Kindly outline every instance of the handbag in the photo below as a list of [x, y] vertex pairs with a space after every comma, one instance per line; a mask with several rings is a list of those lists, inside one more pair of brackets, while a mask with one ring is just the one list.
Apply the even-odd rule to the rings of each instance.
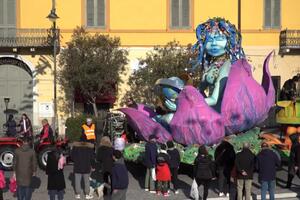
[[151, 176], [154, 181], [156, 181], [156, 169], [155, 168], [151, 168]]
[[15, 193], [17, 190], [17, 183], [15, 175], [14, 177], [13, 175], [10, 179], [9, 188], [10, 192]]
[[190, 197], [196, 200], [199, 200], [199, 194], [198, 185], [195, 179], [194, 179], [192, 184], [190, 193]]
[[2, 189], [6, 187], [6, 183], [4, 174], [2, 170], [0, 170], [0, 189]]

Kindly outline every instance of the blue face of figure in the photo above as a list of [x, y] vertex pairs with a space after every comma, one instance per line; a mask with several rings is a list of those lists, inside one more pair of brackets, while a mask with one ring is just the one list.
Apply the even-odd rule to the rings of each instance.
[[164, 104], [168, 109], [172, 111], [176, 111], [177, 105], [176, 107], [176, 102], [175, 102], [178, 95], [178, 92], [177, 92], [171, 88], [166, 86], [167, 87], [163, 87], [162, 91], [166, 99], [165, 98]]
[[205, 47], [208, 54], [215, 57], [217, 56], [221, 56], [222, 55], [226, 52], [225, 49], [227, 43], [227, 39], [226, 39], [225, 35], [221, 34], [218, 32], [214, 32], [209, 34], [207, 39], [207, 43]]

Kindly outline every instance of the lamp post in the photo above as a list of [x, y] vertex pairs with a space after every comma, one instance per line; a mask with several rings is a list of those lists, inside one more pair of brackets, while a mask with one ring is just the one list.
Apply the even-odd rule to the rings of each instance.
[[8, 106], [10, 99], [9, 97], [4, 97], [4, 101], [6, 109], [5, 113], [6, 117], [6, 123], [8, 120], [8, 114], [7, 116], [8, 112], [7, 114], [8, 108]]
[[55, 133], [56, 133], [57, 121], [57, 75], [56, 64], [57, 44], [58, 37], [56, 24], [56, 20], [59, 18], [56, 13], [55, 2], [55, 0], [52, 0], [52, 8], [49, 15], [46, 17], [53, 23], [52, 26], [51, 30], [52, 34], [53, 50], [53, 56], [54, 68], [53, 72], [54, 76], [54, 94], [53, 101], [54, 109], [54, 113], [53, 128]]

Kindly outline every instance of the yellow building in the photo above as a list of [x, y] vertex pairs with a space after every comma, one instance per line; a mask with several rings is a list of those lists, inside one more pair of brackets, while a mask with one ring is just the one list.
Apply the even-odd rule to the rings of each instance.
[[[122, 46], [128, 49], [130, 62], [128, 66], [128, 73], [123, 75], [125, 80], [132, 70], [138, 66], [138, 59], [142, 57], [156, 45], [163, 45], [172, 40], [176, 40], [185, 45], [196, 42], [195, 29], [199, 24], [214, 16], [224, 17], [238, 26], [239, 16], [243, 40], [243, 45], [245, 52], [252, 64], [255, 78], [260, 81], [262, 74], [262, 66], [265, 56], [274, 49], [275, 53], [271, 61], [271, 75], [280, 77], [281, 86], [288, 79], [300, 71], [300, 55], [287, 55], [282, 58], [279, 54], [279, 39], [280, 31], [285, 29], [294, 30], [300, 30], [300, 0], [242, 0], [240, 7], [240, 16], [238, 10], [239, 0], [222, 0], [217, 1], [205, 0], [56, 0], [56, 12], [59, 18], [56, 22], [61, 34], [60, 43], [62, 48], [70, 39], [73, 29], [77, 26], [86, 27], [89, 32], [94, 33], [98, 32], [120, 37]], [[18, 113], [27, 112], [32, 119], [34, 125], [38, 126], [41, 119], [46, 117], [50, 119], [53, 115], [53, 61], [46, 55], [52, 53], [53, 46], [49, 40], [47, 29], [53, 25], [45, 17], [51, 12], [52, 0], [0, 0], [0, 98], [11, 97], [7, 107], [18, 111]], [[4, 109], [6, 109], [4, 101], [0, 99], [0, 124], [5, 121]], [[60, 112], [60, 127], [62, 131], [64, 120], [67, 116]], [[126, 90], [126, 83], [120, 87], [119, 100]], [[45, 73], [38, 73], [40, 68], [45, 67]], [[288, 54], [290, 49], [285, 51]]]

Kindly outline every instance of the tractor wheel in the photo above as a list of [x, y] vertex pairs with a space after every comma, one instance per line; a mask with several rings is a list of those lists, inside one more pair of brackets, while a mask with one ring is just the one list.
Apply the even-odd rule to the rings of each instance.
[[15, 156], [15, 149], [10, 147], [1, 147], [0, 150], [0, 163], [1, 167], [5, 170], [12, 170], [13, 166], [13, 160]]
[[45, 170], [46, 168], [47, 163], [48, 153], [54, 150], [56, 148], [50, 146], [43, 148], [38, 154], [38, 162], [41, 169]]

